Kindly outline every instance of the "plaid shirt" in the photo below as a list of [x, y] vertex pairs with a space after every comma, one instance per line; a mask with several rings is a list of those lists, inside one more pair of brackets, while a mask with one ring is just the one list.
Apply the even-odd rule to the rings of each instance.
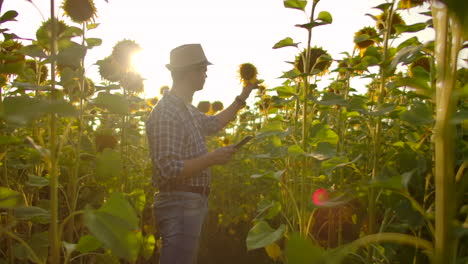
[[182, 171], [184, 164], [184, 160], [192, 159], [207, 153], [205, 137], [215, 133], [220, 130], [220, 122], [213, 116], [208, 116], [202, 113], [191, 104], [186, 104], [180, 99], [169, 92], [166, 92], [163, 97], [153, 109], [146, 123], [146, 131], [149, 143], [150, 153], [154, 168], [154, 174], [153, 178], [155, 185], [160, 186], [168, 183], [181, 184], [193, 186], [209, 186], [210, 180], [210, 169], [208, 168], [195, 175], [185, 178], [176, 176]]

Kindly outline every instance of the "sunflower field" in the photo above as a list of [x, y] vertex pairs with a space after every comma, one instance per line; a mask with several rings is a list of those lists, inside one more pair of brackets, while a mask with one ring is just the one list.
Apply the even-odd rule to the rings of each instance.
[[[279, 87], [269, 87], [264, 81], [255, 92], [255, 102], [243, 108], [234, 122], [216, 136], [207, 139], [208, 149], [234, 144], [247, 135], [255, 135], [254, 139], [241, 149], [228, 165], [213, 167], [209, 213], [204, 226], [198, 263], [265, 263], [312, 264], [406, 263], [468, 264], [468, 75], [466, 51], [468, 47], [468, 6], [465, 0], [389, 0], [375, 1], [379, 15], [366, 14], [375, 21], [375, 25], [356, 30], [354, 42], [343, 48], [343, 58], [333, 58], [324, 47], [314, 46], [314, 29], [333, 23], [332, 12], [315, 11], [321, 0], [283, 0], [284, 7], [306, 14], [304, 24], [294, 25], [302, 29], [308, 42], [300, 43], [287, 36], [272, 45], [273, 49], [297, 49], [297, 54], [279, 76], [283, 81]], [[0, 264], [29, 263], [158, 263], [160, 246], [159, 231], [155, 228], [151, 205], [156, 188], [151, 185], [152, 171], [144, 122], [159, 98], [141, 98], [145, 80], [131, 65], [132, 54], [142, 49], [136, 41], [124, 39], [116, 43], [111, 52], [95, 62], [99, 69], [100, 80], [89, 78], [84, 63], [87, 51], [102, 44], [103, 39], [86, 37], [99, 26], [94, 0], [64, 0], [60, 6], [67, 17], [67, 22], [57, 18], [52, 7], [50, 18], [37, 27], [35, 39], [25, 40], [6, 27], [11, 23], [25, 23], [15, 19], [21, 10], [3, 10], [0, 0], [0, 185]], [[251, 62], [239, 65], [239, 74], [244, 84], [257, 81], [258, 70]], [[208, 115], [214, 115], [225, 108], [220, 101], [198, 103], [198, 110]], [[400, 14], [423, 7], [425, 20], [408, 25]], [[431, 41], [421, 41], [417, 34], [427, 29], [434, 33]], [[366, 87], [352, 87], [353, 80], [368, 80]], [[326, 86], [320, 81], [326, 78], [332, 79]], [[162, 86], [161, 94], [170, 87]]]

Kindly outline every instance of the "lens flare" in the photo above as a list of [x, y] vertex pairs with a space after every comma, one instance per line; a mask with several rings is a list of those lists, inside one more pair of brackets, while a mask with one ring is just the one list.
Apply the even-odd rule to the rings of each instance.
[[328, 193], [326, 189], [320, 188], [316, 190], [315, 191], [312, 195], [312, 201], [315, 205], [320, 206], [324, 204], [324, 203], [328, 201]]

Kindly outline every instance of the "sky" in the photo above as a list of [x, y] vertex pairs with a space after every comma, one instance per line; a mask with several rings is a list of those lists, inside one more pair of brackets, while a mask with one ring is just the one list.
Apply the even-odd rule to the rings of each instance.
[[[88, 77], [99, 82], [98, 67], [93, 63], [110, 55], [114, 45], [120, 40], [127, 39], [136, 41], [142, 48], [137, 67], [145, 79], [145, 93], [141, 95], [146, 98], [159, 96], [159, 88], [164, 85], [171, 86], [170, 72], [164, 67], [169, 61], [170, 50], [180, 45], [190, 43], [201, 43], [208, 59], [213, 65], [208, 67], [207, 78], [204, 89], [195, 93], [193, 101], [194, 105], [203, 100], [214, 101], [218, 100], [229, 105], [242, 90], [238, 75], [238, 66], [243, 63], [253, 63], [258, 69], [260, 79], [264, 80], [268, 88], [279, 86], [285, 80], [278, 78], [292, 67], [286, 61], [293, 61], [299, 50], [293, 47], [272, 50], [274, 44], [287, 37], [291, 37], [296, 42], [300, 42], [299, 47], [302, 51], [307, 42], [307, 31], [294, 25], [307, 23], [307, 16], [303, 11], [285, 8], [282, 0], [241, 0], [231, 1], [209, 0], [173, 0], [169, 1], [151, 0], [107, 0], [94, 0], [98, 11], [96, 22], [101, 24], [97, 28], [87, 33], [87, 37], [102, 38], [103, 44], [88, 51], [85, 63]], [[354, 33], [365, 26], [372, 26], [376, 22], [365, 13], [379, 14], [379, 10], [371, 8], [384, 2], [380, 0], [321, 0], [317, 6], [316, 15], [321, 11], [329, 11], [334, 19], [332, 24], [314, 28], [312, 38], [312, 46], [324, 47], [334, 59], [342, 58], [342, 52], [352, 53]], [[3, 0], [2, 13], [12, 9], [19, 12], [18, 21], [3, 24], [22, 38], [35, 38], [35, 32], [45, 18], [50, 17], [50, 0], [32, 0], [38, 8], [40, 12], [27, 0]], [[421, 16], [414, 12], [403, 11], [403, 16], [408, 24], [420, 22]], [[58, 0], [56, 4], [56, 13], [60, 19], [68, 21], [60, 7], [62, 1]], [[365, 81], [355, 80], [350, 84], [358, 90], [364, 90]], [[327, 86], [327, 76], [323, 82], [319, 83], [319, 89]], [[309, 14], [311, 1], [306, 9]], [[255, 100], [253, 94], [248, 102]], [[426, 40], [432, 38], [430, 32]]]

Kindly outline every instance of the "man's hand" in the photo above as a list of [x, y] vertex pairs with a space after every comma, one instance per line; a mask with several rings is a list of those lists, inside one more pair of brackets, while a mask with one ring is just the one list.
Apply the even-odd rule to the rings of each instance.
[[232, 145], [224, 147], [222, 147], [217, 149], [210, 153], [210, 158], [213, 165], [220, 165], [228, 163], [232, 158], [232, 157], [236, 151], [236, 150]]
[[256, 83], [249, 83], [245, 86], [243, 88], [242, 92], [239, 96], [241, 100], [245, 101], [249, 96], [252, 90], [256, 88], [258, 88], [258, 81], [254, 82]]

